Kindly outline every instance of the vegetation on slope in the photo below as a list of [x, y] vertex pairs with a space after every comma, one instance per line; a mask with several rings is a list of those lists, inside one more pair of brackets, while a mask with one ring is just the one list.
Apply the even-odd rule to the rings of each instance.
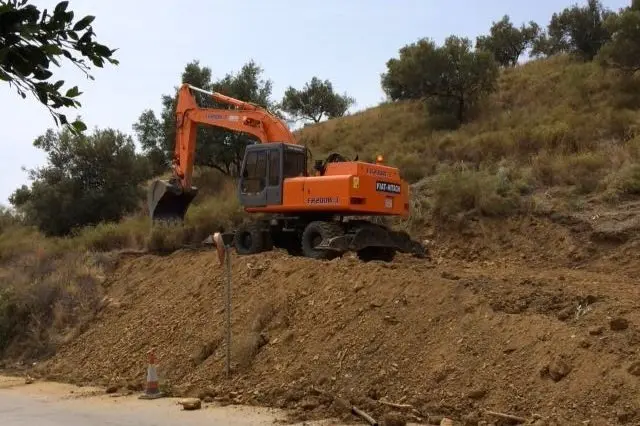
[[603, 69], [593, 62], [575, 62], [570, 56], [562, 55], [547, 59], [534, 60], [520, 67], [503, 70], [498, 82], [498, 90], [485, 100], [477, 119], [454, 130], [432, 130], [422, 103], [414, 101], [388, 104], [344, 118], [332, 120], [303, 130], [301, 137], [319, 157], [336, 149], [350, 156], [372, 159], [378, 154], [384, 154], [387, 162], [399, 167], [407, 181], [417, 184], [435, 220], [455, 213], [475, 210], [487, 215], [519, 212], [526, 197], [541, 191], [558, 190], [570, 201], [580, 197], [597, 197], [603, 201], [617, 201], [640, 193], [640, 79], [624, 79]]

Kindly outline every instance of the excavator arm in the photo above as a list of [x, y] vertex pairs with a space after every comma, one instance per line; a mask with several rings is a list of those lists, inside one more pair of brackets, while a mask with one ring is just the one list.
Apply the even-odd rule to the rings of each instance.
[[[178, 92], [176, 115], [176, 135], [174, 157], [172, 162], [173, 176], [169, 181], [157, 180], [152, 183], [148, 196], [148, 206], [152, 219], [171, 220], [182, 220], [189, 205], [197, 193], [197, 188], [192, 186], [192, 177], [195, 158], [197, 129], [199, 125], [206, 125], [254, 135], [262, 143], [283, 142], [291, 144], [297, 144], [295, 137], [283, 121], [260, 106], [232, 98], [216, 92], [211, 92], [183, 83]], [[199, 107], [192, 91], [204, 93], [220, 103], [231, 105], [233, 109], [203, 108]]]
[[[174, 160], [174, 171], [184, 188], [190, 188], [194, 161], [195, 161], [196, 133], [198, 125], [205, 125], [223, 128], [233, 131], [247, 133], [256, 137], [261, 143], [282, 142], [293, 144], [298, 143], [284, 122], [266, 110], [256, 105], [238, 100], [215, 92], [209, 92], [183, 83], [178, 93], [178, 99], [176, 113], [176, 138]], [[207, 94], [217, 101], [234, 106], [235, 109], [200, 108], [192, 94], [192, 90]]]

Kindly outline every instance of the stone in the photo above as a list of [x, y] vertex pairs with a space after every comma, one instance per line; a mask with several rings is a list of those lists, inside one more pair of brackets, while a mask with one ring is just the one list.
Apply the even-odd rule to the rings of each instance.
[[560, 381], [570, 373], [571, 369], [567, 362], [562, 359], [558, 358], [550, 363], [548, 367], [548, 373], [550, 378], [556, 382]]
[[636, 361], [629, 366], [627, 370], [629, 373], [635, 376], [640, 376], [640, 362]]
[[302, 400], [299, 405], [302, 409], [306, 411], [310, 411], [318, 407], [319, 405], [319, 401], [315, 398], [307, 398], [303, 400]]
[[588, 332], [590, 335], [597, 336], [602, 334], [604, 330], [604, 327], [600, 326], [594, 326], [589, 328]]
[[427, 419], [427, 424], [432, 425], [440, 425], [444, 418], [443, 416], [435, 415], [429, 415]]
[[610, 321], [610, 329], [614, 331], [622, 331], [626, 330], [629, 326], [629, 322], [625, 318], [617, 317], [619, 318], [615, 318]]
[[483, 398], [487, 393], [486, 389], [480, 388], [478, 388], [471, 391], [467, 394], [467, 397], [474, 400], [478, 400]]
[[201, 400], [198, 398], [185, 398], [178, 401], [179, 404], [182, 405], [184, 410], [197, 410], [201, 409]]
[[112, 394], [117, 392], [118, 390], [118, 386], [114, 385], [110, 385], [112, 386], [108, 386], [105, 391], [108, 394]]
[[387, 426], [406, 426], [407, 422], [405, 418], [402, 414], [395, 412], [391, 412], [384, 415], [382, 421], [382, 425]]

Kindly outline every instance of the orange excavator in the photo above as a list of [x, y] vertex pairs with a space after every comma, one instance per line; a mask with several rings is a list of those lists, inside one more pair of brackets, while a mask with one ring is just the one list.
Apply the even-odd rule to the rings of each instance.
[[[336, 153], [314, 163], [314, 174], [308, 171], [309, 150], [299, 143], [283, 121], [262, 107], [183, 83], [178, 92], [176, 115], [176, 138], [172, 179], [153, 181], [148, 196], [149, 210], [153, 221], [183, 221], [187, 209], [199, 190], [191, 184], [198, 125], [215, 126], [252, 135], [260, 142], [246, 146], [238, 183], [238, 198], [247, 213], [263, 213], [262, 217], [233, 231], [221, 233], [226, 244], [233, 245], [239, 254], [252, 254], [277, 248], [287, 249], [288, 253], [318, 259], [331, 259], [350, 251], [357, 253], [359, 259], [391, 261], [397, 251], [424, 257], [427, 251], [421, 244], [411, 239], [407, 233], [396, 231], [366, 219], [370, 216], [397, 216], [406, 218], [409, 214], [409, 186], [401, 178], [398, 169], [384, 164], [380, 155], [375, 164], [356, 160], [351, 161]], [[232, 105], [230, 109], [200, 108], [192, 92], [201, 92], [221, 103]]]

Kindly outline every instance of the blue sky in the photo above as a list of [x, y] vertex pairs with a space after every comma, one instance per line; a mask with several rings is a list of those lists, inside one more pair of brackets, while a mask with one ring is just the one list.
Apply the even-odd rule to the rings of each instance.
[[[241, 2], [226, 0], [128, 0], [70, 0], [69, 7], [79, 16], [90, 14], [97, 16], [93, 26], [99, 41], [119, 50], [116, 55], [121, 65], [93, 71], [95, 81], [88, 80], [69, 65], [53, 71], [68, 82], [79, 85], [82, 91], [80, 113], [89, 127], [113, 127], [133, 135], [132, 126], [144, 108], [160, 109], [160, 95], [171, 91], [178, 83], [185, 64], [194, 59], [211, 68], [215, 79], [238, 69], [251, 58], [265, 69], [265, 76], [273, 80], [274, 98], [279, 100], [288, 85], [300, 87], [313, 76], [331, 80], [336, 90], [349, 93], [357, 102], [352, 111], [374, 106], [385, 98], [380, 86], [380, 76], [388, 59], [397, 55], [399, 47], [427, 36], [440, 43], [451, 33], [472, 38], [487, 32], [492, 23], [507, 13], [516, 24], [533, 20], [545, 27], [553, 13], [573, 4], [575, 0], [540, 0], [533, 2], [514, 0], [451, 0], [447, 2], [427, 0], [326, 0], [321, 2], [300, 0], [245, 0]], [[0, 88], [0, 151], [0, 204], [8, 204], [7, 198], [15, 188], [29, 181], [22, 167], [31, 168], [45, 164], [46, 157], [31, 145], [33, 140], [55, 125], [48, 111], [34, 99], [23, 99], [5, 83]], [[629, 4], [630, 0], [604, 0], [605, 6], [616, 10]], [[57, 1], [30, 1], [34, 4], [52, 9]]]

